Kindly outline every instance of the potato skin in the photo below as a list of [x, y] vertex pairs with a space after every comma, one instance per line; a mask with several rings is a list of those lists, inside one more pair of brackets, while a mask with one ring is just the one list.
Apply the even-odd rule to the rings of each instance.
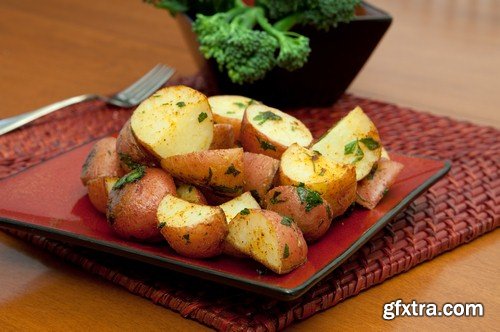
[[116, 150], [120, 159], [120, 164], [123, 169], [128, 172], [132, 170], [130, 166], [131, 162], [151, 167], [155, 167], [159, 165], [159, 161], [153, 156], [144, 148], [140, 144], [135, 137], [131, 129], [130, 118], [125, 124], [120, 131], [118, 136], [116, 140]]
[[358, 182], [356, 202], [368, 209], [374, 209], [384, 195], [386, 190], [389, 189], [396, 180], [398, 175], [404, 167], [401, 163], [383, 158], [378, 161], [378, 166], [375, 172], [371, 175], [369, 175]]
[[264, 205], [268, 210], [276, 212], [281, 215], [291, 217], [297, 224], [301, 230], [306, 241], [311, 243], [317, 240], [325, 234], [331, 225], [332, 217], [331, 207], [325, 200], [320, 204], [307, 211], [306, 204], [301, 201], [297, 191], [297, 187], [291, 186], [279, 186], [270, 190], [265, 197]]
[[113, 137], [106, 137], [96, 142], [90, 151], [83, 165], [80, 177], [83, 184], [87, 185], [88, 181], [102, 177], [121, 177], [124, 173], [120, 166], [120, 161], [116, 149], [116, 139]]
[[235, 147], [235, 138], [233, 128], [230, 124], [215, 124], [214, 126], [212, 142], [209, 149], [211, 150], [222, 149], [229, 149]]
[[[283, 217], [277, 213], [272, 211], [257, 209], [251, 209], [247, 215], [238, 214], [229, 225], [228, 242], [238, 250], [258, 261], [276, 273], [281, 274], [287, 273], [301, 265], [307, 261], [307, 254], [308, 248], [301, 231], [297, 225], [293, 222], [288, 226], [282, 223]], [[264, 218], [266, 221], [266, 225], [271, 233], [276, 234], [276, 243], [272, 243], [263, 237], [251, 233], [251, 225], [254, 224], [252, 218]], [[261, 256], [265, 255], [269, 250], [278, 251], [280, 255], [280, 262], [279, 266], [273, 265]], [[252, 237], [252, 242], [247, 246], [241, 244], [238, 240], [239, 234], [244, 234], [244, 237]], [[286, 257], [285, 257], [283, 248], [288, 248]]]
[[114, 183], [119, 179], [116, 177], [101, 177], [99, 178], [90, 180], [87, 183], [88, 196], [93, 206], [99, 211], [105, 214], [106, 213], [109, 195], [108, 189], [106, 184], [107, 182]]
[[279, 167], [279, 160], [260, 154], [245, 152], [243, 157], [245, 174], [245, 178], [244, 191], [250, 191], [258, 201], [262, 201], [266, 194], [272, 186]]
[[213, 216], [213, 218], [204, 223], [198, 224], [194, 227], [168, 227], [166, 226], [161, 228], [161, 233], [172, 248], [178, 253], [184, 256], [196, 258], [205, 258], [217, 256], [222, 253], [224, 240], [228, 232], [228, 228], [224, 214], [220, 208], [213, 207], [219, 209], [219, 213]]
[[163, 197], [168, 194], [176, 195], [176, 189], [175, 184], [171, 176], [160, 169], [154, 168], [146, 168], [142, 178], [134, 182], [125, 184], [121, 189], [112, 189], [109, 195], [109, 202], [107, 210], [107, 218], [108, 222], [116, 234], [125, 239], [148, 242], [157, 242], [162, 238], [159, 230], [157, 226], [158, 222], [156, 214], [158, 206]]
[[215, 192], [228, 196], [234, 197], [239, 195], [243, 192], [244, 176], [243, 149], [239, 148], [227, 149], [200, 151], [186, 154], [173, 156], [162, 159], [161, 166], [174, 177], [180, 181], [204, 187], [210, 188]]

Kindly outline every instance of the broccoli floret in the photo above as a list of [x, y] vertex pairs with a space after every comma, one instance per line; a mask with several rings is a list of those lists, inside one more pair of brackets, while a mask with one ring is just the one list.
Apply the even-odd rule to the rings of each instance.
[[304, 5], [305, 0], [256, 0], [255, 2], [257, 6], [260, 6], [266, 9], [267, 15], [271, 20], [279, 19], [296, 12]]

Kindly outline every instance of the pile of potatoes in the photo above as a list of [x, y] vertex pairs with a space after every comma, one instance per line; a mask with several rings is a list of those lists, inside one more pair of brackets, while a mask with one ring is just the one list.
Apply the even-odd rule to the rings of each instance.
[[96, 209], [106, 214], [108, 223], [117, 235], [125, 239], [144, 242], [158, 242], [166, 240], [172, 249], [184, 256], [200, 258], [212, 257], [223, 253], [235, 256], [252, 258], [278, 274], [287, 273], [307, 261], [308, 244], [319, 240], [328, 230], [334, 218], [341, 215], [355, 202], [371, 210], [376, 206], [402, 169], [402, 164], [390, 160], [383, 148], [376, 127], [359, 107], [353, 110], [315, 143], [307, 127], [293, 116], [242, 96], [215, 96], [208, 98], [200, 92], [185, 86], [174, 86], [161, 89], [139, 105], [116, 138], [110, 137], [99, 140], [92, 148], [82, 168], [81, 180], [88, 189], [89, 198]]

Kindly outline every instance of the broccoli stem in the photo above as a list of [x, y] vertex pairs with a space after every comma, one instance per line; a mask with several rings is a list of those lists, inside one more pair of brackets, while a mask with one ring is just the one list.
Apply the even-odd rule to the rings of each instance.
[[303, 15], [300, 13], [296, 13], [291, 15], [290, 15], [274, 23], [273, 27], [277, 30], [284, 31], [288, 31], [292, 29], [295, 25], [300, 23], [302, 20]]

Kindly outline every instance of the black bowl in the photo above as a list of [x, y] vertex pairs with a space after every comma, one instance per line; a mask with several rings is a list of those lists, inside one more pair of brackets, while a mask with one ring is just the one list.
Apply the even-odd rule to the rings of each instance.
[[206, 60], [198, 50], [198, 45], [196, 37], [191, 28], [191, 19], [185, 15], [180, 21], [183, 32], [200, 67], [210, 74], [217, 85], [218, 91], [222, 94], [236, 94], [250, 97], [276, 107], [324, 106], [333, 104], [348, 87], [361, 69], [391, 24], [393, 18], [383, 11], [364, 2], [362, 8], [363, 15], [357, 16], [349, 23], [340, 23], [337, 28], [326, 31], [319, 31], [309, 27], [300, 27], [294, 30], [309, 37], [312, 50], [308, 61], [304, 67], [298, 70], [290, 72], [280, 68], [276, 68], [269, 72], [264, 79], [251, 84], [240, 85], [232, 83], [225, 72], [220, 72], [214, 60]]

